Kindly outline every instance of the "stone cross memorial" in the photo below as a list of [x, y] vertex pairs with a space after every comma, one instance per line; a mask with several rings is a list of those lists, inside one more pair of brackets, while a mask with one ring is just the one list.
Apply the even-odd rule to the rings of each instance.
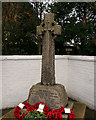
[[68, 102], [68, 99], [64, 86], [60, 84], [56, 84], [55, 81], [55, 49], [54, 40], [56, 37], [56, 36], [61, 34], [61, 26], [57, 24], [54, 20], [54, 14], [52, 13], [46, 13], [44, 17], [44, 22], [41, 23], [40, 26], [37, 26], [37, 35], [39, 35], [42, 39], [42, 70], [41, 83], [39, 83], [35, 85], [32, 86], [29, 93], [28, 102], [32, 105], [38, 102], [43, 102], [47, 104], [51, 109], [58, 109], [62, 106], [66, 106]]
[[50, 14], [45, 14], [45, 18], [43, 24], [42, 22], [40, 26], [37, 26], [37, 35], [40, 35], [41, 36], [43, 40], [42, 47], [42, 73], [41, 84], [48, 85], [54, 85], [55, 83], [55, 71], [54, 62], [55, 52], [54, 39], [56, 36], [61, 34], [61, 27], [62, 26], [58, 25], [57, 24], [54, 20], [54, 14], [52, 13], [48, 13]]
[[[42, 69], [41, 82], [36, 84], [37, 85], [33, 85], [30, 90], [29, 95], [27, 102], [29, 102], [29, 104], [33, 105], [38, 102], [43, 102], [48, 105], [50, 109], [58, 109], [62, 107], [62, 106], [65, 107], [70, 108], [70, 109], [64, 109], [66, 113], [66, 114], [62, 114], [62, 118], [67, 120], [68, 116], [68, 114], [67, 113], [71, 111], [69, 110], [72, 109], [73, 107], [73, 112], [74, 112], [76, 116], [74, 117], [79, 118], [85, 119], [84, 118], [86, 107], [86, 105], [78, 102], [76, 102], [74, 108], [73, 105], [74, 103], [69, 101], [67, 96], [66, 91], [63, 85], [55, 83], [55, 63], [54, 65], [55, 59], [55, 49], [54, 40], [56, 37], [56, 36], [61, 34], [61, 26], [57, 24], [54, 20], [54, 14], [52, 13], [46, 13], [44, 17], [44, 21], [39, 25], [41, 26], [37, 26], [37, 35], [39, 35], [42, 39]], [[14, 109], [8, 113], [1, 118], [7, 119], [5, 118], [13, 118], [15, 119], [14, 113]], [[44, 106], [45, 105], [39, 104], [39, 109], [38, 107], [37, 111], [42, 112], [43, 112]], [[21, 111], [22, 112], [24, 112], [23, 108]], [[64, 80], [63, 78], [62, 82]]]

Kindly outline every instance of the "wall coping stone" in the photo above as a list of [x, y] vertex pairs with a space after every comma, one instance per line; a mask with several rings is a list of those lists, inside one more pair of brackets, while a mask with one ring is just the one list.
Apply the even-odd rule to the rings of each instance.
[[[42, 56], [40, 55], [3, 55], [1, 56], [0, 57], [0, 61], [13, 60], [42, 60]], [[79, 56], [73, 55], [75, 56], [71, 55], [55, 55], [55, 59], [58, 60], [62, 59], [71, 60], [84, 61], [92, 62], [96, 62], [95, 56]]]

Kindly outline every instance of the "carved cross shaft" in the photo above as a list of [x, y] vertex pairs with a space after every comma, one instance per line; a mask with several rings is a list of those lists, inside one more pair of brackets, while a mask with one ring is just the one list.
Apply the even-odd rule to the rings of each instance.
[[55, 83], [55, 50], [54, 39], [56, 36], [61, 34], [61, 27], [62, 26], [58, 25], [57, 24], [54, 20], [54, 14], [52, 13], [49, 13], [45, 14], [44, 18], [44, 22], [41, 23], [40, 26], [37, 26], [37, 35], [41, 36], [43, 41], [42, 42], [42, 73], [41, 80], [41, 84], [46, 85], [54, 85]]

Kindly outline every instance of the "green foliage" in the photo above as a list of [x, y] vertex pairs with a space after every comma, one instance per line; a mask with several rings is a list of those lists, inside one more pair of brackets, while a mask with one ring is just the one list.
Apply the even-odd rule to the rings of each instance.
[[71, 45], [75, 51], [74, 50], [74, 54], [85, 55], [96, 55], [96, 49], [95, 40], [96, 42], [95, 36], [96, 30], [96, 26], [95, 22], [96, 12], [94, 12], [90, 6], [86, 3], [75, 3], [61, 2], [63, 3], [58, 2], [50, 5], [48, 6], [52, 9], [48, 10], [54, 13], [55, 13], [55, 19], [62, 27], [62, 34], [61, 36], [56, 38], [55, 42], [56, 48], [55, 47], [56, 53], [57, 54], [67, 54], [65, 53], [64, 52], [64, 48], [66, 48], [68, 42], [70, 43], [69, 46]]
[[[3, 21], [3, 32], [2, 30], [3, 36], [3, 54], [36, 54], [38, 53], [37, 50], [38, 47], [36, 41], [36, 27], [38, 24], [38, 18], [31, 4], [29, 3], [3, 3], [3, 15], [5, 19], [5, 21]], [[10, 9], [9, 10], [9, 11], [6, 10]], [[5, 13], [7, 14], [4, 14]]]
[[46, 4], [41, 3], [37, 2], [31, 3], [23, 3], [17, 2], [12, 3], [4, 2], [2, 4], [2, 12], [3, 10], [2, 16], [3, 20], [2, 27], [2, 53], [5, 54], [9, 55], [17, 54], [22, 55], [41, 54], [41, 50], [42, 42], [40, 38], [36, 37], [36, 27], [38, 24], [39, 26], [42, 21], [43, 13], [46, 11], [55, 13], [55, 18], [56, 22], [62, 26], [62, 34], [55, 39], [55, 54], [67, 54], [64, 50], [68, 45], [73, 46], [74, 52], [74, 54], [81, 55], [96, 55], [96, 22], [95, 24], [96, 18], [96, 4], [94, 3], [87, 3], [65, 2], [57, 2], [48, 5], [48, 8], [46, 8]]
[[35, 111], [31, 113], [29, 110], [28, 113], [22, 120], [26, 120], [30, 119], [35, 120], [41, 120], [39, 119], [43, 120], [47, 119], [46, 115], [42, 112], [36, 111], [35, 109]]

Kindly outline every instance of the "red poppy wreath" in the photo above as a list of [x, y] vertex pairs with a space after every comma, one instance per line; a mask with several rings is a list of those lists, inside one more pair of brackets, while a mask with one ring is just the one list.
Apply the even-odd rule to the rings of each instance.
[[[28, 103], [21, 103], [15, 108], [15, 112], [14, 113], [15, 117], [19, 120], [26, 120], [30, 118], [33, 118], [35, 120], [35, 119], [46, 120], [44, 119], [52, 120], [56, 120], [60, 119], [58, 120], [63, 120], [62, 116], [63, 114], [67, 114], [69, 118], [69, 119], [73, 120], [75, 119], [75, 115], [71, 109], [66, 107], [67, 108], [63, 107], [62, 107], [59, 109], [50, 110], [48, 106], [49, 105], [44, 104], [46, 103], [41, 102], [34, 104], [36, 105], [31, 105], [27, 102]], [[26, 113], [21, 113], [22, 108], [23, 109], [26, 108]]]

